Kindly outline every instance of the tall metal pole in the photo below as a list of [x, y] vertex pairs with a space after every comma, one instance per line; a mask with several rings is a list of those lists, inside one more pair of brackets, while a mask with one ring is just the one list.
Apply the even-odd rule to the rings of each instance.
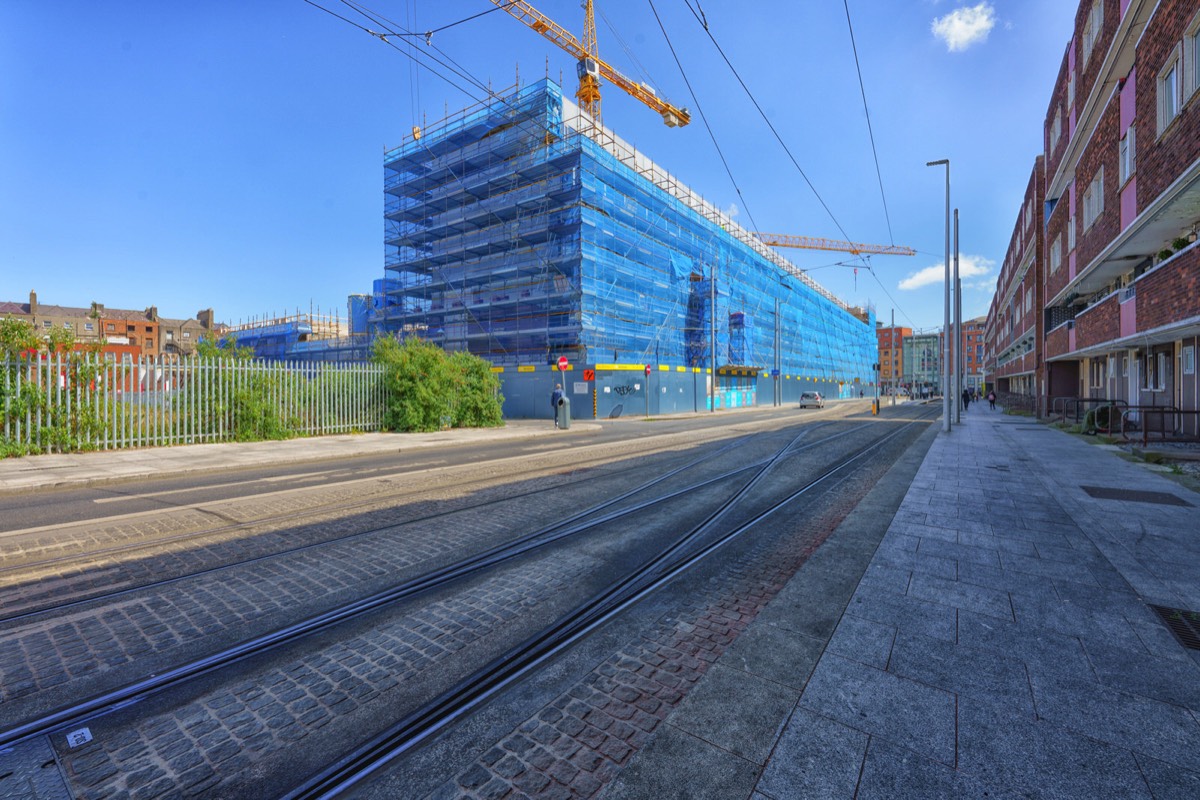
[[773, 380], [774, 390], [774, 406], [777, 407], [781, 405], [781, 359], [780, 348], [781, 344], [780, 315], [780, 301], [778, 297], [775, 300], [775, 359]]
[[950, 283], [951, 279], [950, 250], [950, 164], [948, 158], [927, 163], [927, 166], [944, 165], [946, 169], [945, 188], [945, 259], [944, 310], [942, 374], [943, 406], [943, 432], [951, 432], [951, 396], [952, 390], [950, 374], [951, 365], [950, 352], [950, 340], [952, 333], [950, 329]]
[[717, 345], [717, 293], [716, 289], [717, 271], [717, 263], [719, 259], [719, 251], [711, 271], [710, 292], [711, 313], [710, 318], [710, 366], [711, 370], [710, 391], [710, 413], [715, 412], [717, 371], [716, 357]]
[[889, 368], [891, 395], [891, 405], [894, 406], [896, 401], [896, 394], [898, 381], [895, 372], [896, 358], [895, 360], [896, 338], [894, 315], [894, 307], [891, 311], [891, 331], [890, 336], [891, 346], [892, 363]]
[[955, 302], [954, 350], [955, 354], [955, 423], [960, 422], [960, 411], [962, 407], [961, 397], [964, 386], [964, 377], [963, 372], [965, 364], [962, 339], [962, 310], [961, 287], [959, 272], [959, 226], [958, 211], [957, 207], [954, 211], [954, 280]]

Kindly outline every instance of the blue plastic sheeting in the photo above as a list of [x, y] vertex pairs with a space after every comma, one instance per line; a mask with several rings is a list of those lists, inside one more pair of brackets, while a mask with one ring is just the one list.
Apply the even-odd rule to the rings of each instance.
[[377, 282], [368, 327], [400, 336], [420, 335], [450, 350], [467, 350], [502, 365], [552, 363], [563, 354], [574, 364], [626, 362], [712, 368], [715, 321], [716, 366], [735, 364], [773, 368], [778, 355], [784, 374], [820, 381], [871, 381], [877, 348], [873, 310], [857, 315], [766, 251], [745, 241], [745, 232], [698, 212], [682, 192], [657, 186], [646, 158], [580, 132], [565, 122], [561, 88], [545, 80], [477, 106], [385, 155], [385, 280]]

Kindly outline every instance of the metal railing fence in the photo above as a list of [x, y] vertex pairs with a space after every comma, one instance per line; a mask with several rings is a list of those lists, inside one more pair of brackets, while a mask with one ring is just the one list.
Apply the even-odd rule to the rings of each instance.
[[3, 416], [3, 451], [10, 454], [59, 452], [285, 438], [381, 429], [386, 407], [385, 367], [376, 364], [292, 363], [195, 357], [182, 359], [155, 357], [125, 358], [77, 352], [37, 355], [1, 361], [0, 406]]

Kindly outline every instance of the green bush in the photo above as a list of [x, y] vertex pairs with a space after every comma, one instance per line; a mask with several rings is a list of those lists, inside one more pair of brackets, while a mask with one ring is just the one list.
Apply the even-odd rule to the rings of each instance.
[[372, 360], [385, 366], [388, 395], [384, 426], [391, 430], [410, 432], [430, 432], [452, 427], [474, 427], [497, 426], [502, 424], [499, 382], [486, 361], [465, 352], [448, 355], [438, 346], [417, 337], [409, 337], [402, 342], [382, 337], [374, 340]]

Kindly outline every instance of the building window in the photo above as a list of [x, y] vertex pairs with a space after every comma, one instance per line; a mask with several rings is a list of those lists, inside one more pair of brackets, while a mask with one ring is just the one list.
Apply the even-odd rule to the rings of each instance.
[[1128, 363], [1129, 361], [1128, 356], [1123, 356], [1121, 360], [1121, 377], [1128, 377]]
[[1195, 346], [1187, 346], [1182, 349], [1182, 374], [1189, 375], [1195, 374]]
[[1136, 144], [1135, 137], [1135, 127], [1132, 123], [1127, 130], [1126, 134], [1121, 138], [1119, 146], [1119, 185], [1123, 186], [1134, 173]]
[[1048, 155], [1053, 155], [1061, 135], [1061, 116], [1059, 110], [1056, 109], [1049, 133]]
[[84, 330], [87, 332], [94, 332], [94, 323], [90, 322], [84, 322]]
[[1184, 34], [1183, 47], [1184, 72], [1185, 76], [1184, 97], [1189, 98], [1200, 89], [1200, 13], [1198, 13]]
[[69, 321], [67, 321], [63, 323], [63, 327], [67, 330], [73, 330], [73, 323]]
[[170, 330], [166, 330], [165, 336], [167, 341], [173, 341], [174, 337], [174, 332]]
[[1179, 114], [1180, 102], [1180, 48], [1176, 47], [1163, 69], [1159, 74], [1157, 85], [1158, 131], [1161, 136]]
[[1094, 0], [1092, 7], [1084, 26], [1082, 45], [1082, 62], [1086, 64], [1103, 27], [1103, 5], [1102, 0]]
[[54, 326], [53, 325], [52, 321], [48, 320], [44, 320], [43, 323], [43, 328], [46, 329], [50, 329]]
[[1104, 172], [1102, 165], [1084, 193], [1083, 202], [1083, 225], [1086, 232], [1102, 213], [1104, 208], [1103, 173]]
[[1055, 274], [1061, 265], [1061, 234], [1055, 238], [1050, 248], [1049, 259], [1050, 273]]
[[190, 332], [186, 331], [185, 330], [182, 334], [182, 335], [184, 339], [189, 339], [190, 337]]

